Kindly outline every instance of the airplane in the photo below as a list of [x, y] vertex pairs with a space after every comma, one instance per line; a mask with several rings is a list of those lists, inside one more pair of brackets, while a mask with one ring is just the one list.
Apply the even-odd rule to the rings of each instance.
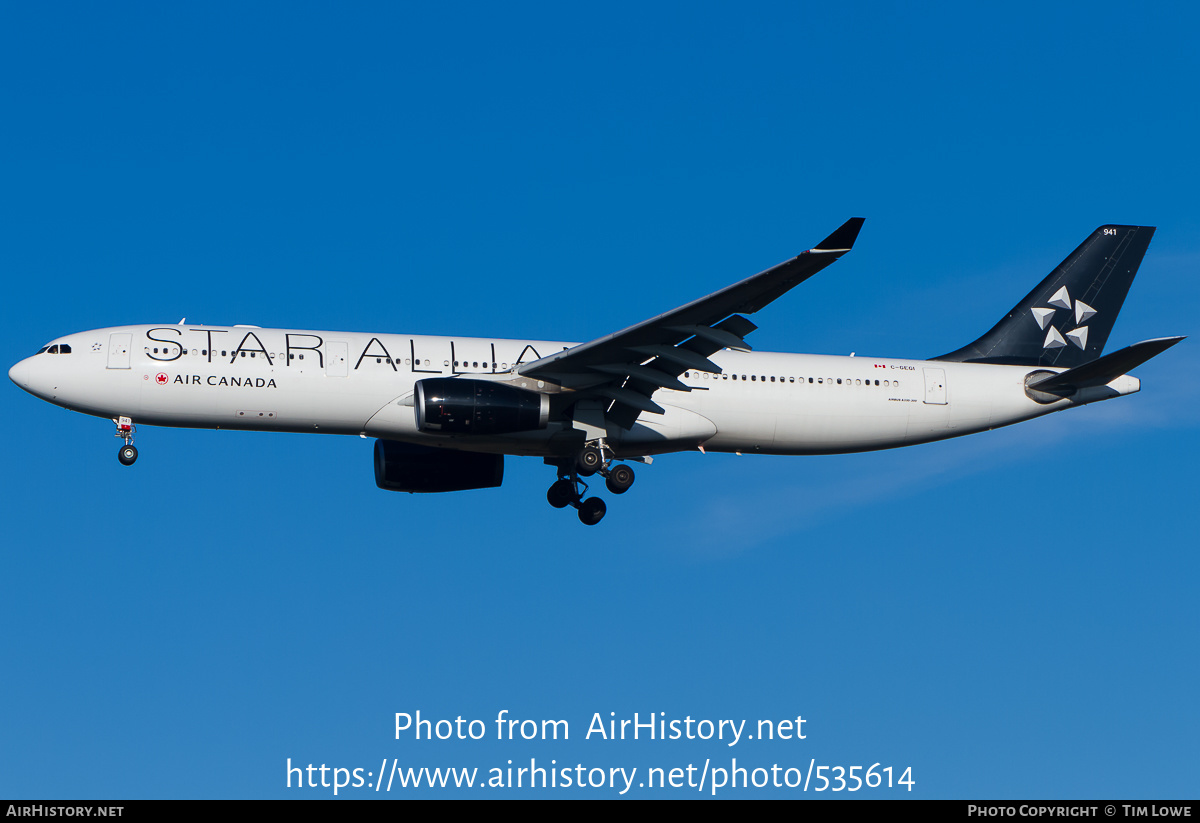
[[1106, 355], [1102, 352], [1155, 228], [1125, 225], [1101, 225], [985, 335], [960, 349], [926, 360], [754, 352], [744, 338], [758, 327], [747, 318], [851, 251], [864, 220], [853, 217], [814, 247], [792, 259], [664, 314], [586, 343], [359, 333], [190, 324], [115, 326], [59, 337], [9, 369], [10, 380], [34, 396], [74, 411], [112, 419], [123, 442], [117, 457], [124, 466], [135, 463], [135, 425], [342, 434], [374, 438], [375, 483], [383, 490], [424, 493], [499, 487], [506, 455], [540, 457], [558, 473], [546, 496], [555, 508], [574, 507], [584, 525], [599, 524], [607, 509], [602, 497], [587, 497], [587, 478], [600, 474], [611, 494], [624, 494], [636, 479], [629, 462], [651, 463], [654, 456], [687, 450], [786, 455], [850, 453], [906, 446], [976, 433], [1139, 391], [1141, 382], [1127, 373], [1185, 338], [1153, 338]]

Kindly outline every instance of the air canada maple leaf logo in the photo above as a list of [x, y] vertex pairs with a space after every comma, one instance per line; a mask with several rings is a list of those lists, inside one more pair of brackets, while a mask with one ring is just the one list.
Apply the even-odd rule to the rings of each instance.
[[[1043, 349], [1055, 349], [1067, 346], [1068, 342], [1082, 350], [1086, 350], [1088, 334], [1088, 328], [1084, 323], [1097, 314], [1097, 310], [1080, 300], [1075, 300], [1073, 304], [1066, 286], [1062, 286], [1050, 299], [1047, 307], [1035, 307], [1030, 310], [1039, 327], [1047, 333], [1043, 343]], [[1054, 325], [1054, 317], [1060, 309], [1068, 311], [1060, 327]], [[1072, 311], [1075, 327], [1063, 334], [1060, 329], [1071, 324]]]

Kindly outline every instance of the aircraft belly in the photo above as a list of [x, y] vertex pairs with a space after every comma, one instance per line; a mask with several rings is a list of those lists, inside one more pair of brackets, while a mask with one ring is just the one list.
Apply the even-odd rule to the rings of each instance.
[[728, 405], [716, 419], [720, 433], [706, 444], [715, 450], [781, 454], [826, 454], [871, 450], [900, 445], [904, 442], [911, 406], [906, 397], [883, 394], [872, 388], [820, 383], [780, 398], [771, 398], [767, 387], [764, 395], [739, 398], [741, 402]]
[[[646, 413], [641, 415], [630, 430], [618, 433], [618, 452], [625, 454], [648, 454], [693, 449], [704, 443], [717, 434], [717, 427], [711, 420], [699, 413], [676, 406], [664, 405], [664, 414], [659, 415]], [[683, 398], [675, 392], [675, 397]]]

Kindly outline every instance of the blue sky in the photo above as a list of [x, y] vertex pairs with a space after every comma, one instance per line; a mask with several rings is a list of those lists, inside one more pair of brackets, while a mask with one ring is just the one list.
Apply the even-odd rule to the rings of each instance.
[[[0, 402], [13, 431], [1, 476], [5, 534], [0, 562], [0, 797], [332, 797], [332, 789], [287, 789], [286, 763], [351, 768], [525, 766], [650, 768], [797, 765], [912, 767], [914, 790], [861, 790], [868, 797], [1194, 797], [1198, 753], [1195, 483], [1200, 397], [1194, 338], [1140, 368], [1141, 394], [983, 435], [892, 452], [810, 459], [684, 454], [657, 459], [595, 529], [544, 503], [553, 472], [536, 460], [509, 459], [503, 489], [434, 496], [391, 495], [374, 488], [368, 440], [142, 428], [136, 468], [119, 466], [110, 423], [52, 407], [8, 385]], [[1200, 206], [1197, 201], [1196, 12], [1181, 5], [1132, 10], [1126, 5], [947, 7], [906, 4], [438, 5], [275, 4], [6, 6], [1, 10], [0, 261], [7, 287], [0, 344], [10, 365], [61, 333], [131, 323], [171, 321], [587, 341], [667, 310], [790, 257], [854, 215], [868, 218], [852, 254], [756, 316], [755, 349], [929, 358], [981, 335], [1096, 226], [1110, 221], [1159, 227], [1109, 345], [1197, 331]], [[583, 739], [594, 714], [622, 718], [805, 719], [806, 740], [738, 742]], [[394, 739], [396, 712], [485, 720], [491, 735], [480, 741]], [[567, 719], [570, 741], [496, 741], [494, 719], [502, 709], [515, 719]], [[506, 790], [502, 796], [617, 797], [614, 789]], [[771, 787], [728, 790], [718, 796], [806, 796]], [[689, 797], [696, 789], [635, 789], [633, 796]], [[496, 796], [495, 788], [418, 794]]]

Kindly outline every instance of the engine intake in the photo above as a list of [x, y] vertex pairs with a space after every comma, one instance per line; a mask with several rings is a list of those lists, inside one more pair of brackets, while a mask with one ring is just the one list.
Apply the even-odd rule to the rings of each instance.
[[495, 435], [547, 428], [549, 413], [549, 399], [546, 395], [491, 381], [451, 378], [433, 378], [418, 381], [414, 386], [417, 430], [429, 433]]
[[374, 454], [375, 481], [378, 487], [384, 490], [415, 493], [434, 493], [500, 487], [503, 477], [503, 455], [475, 453], [436, 448], [385, 440], [376, 440]]

